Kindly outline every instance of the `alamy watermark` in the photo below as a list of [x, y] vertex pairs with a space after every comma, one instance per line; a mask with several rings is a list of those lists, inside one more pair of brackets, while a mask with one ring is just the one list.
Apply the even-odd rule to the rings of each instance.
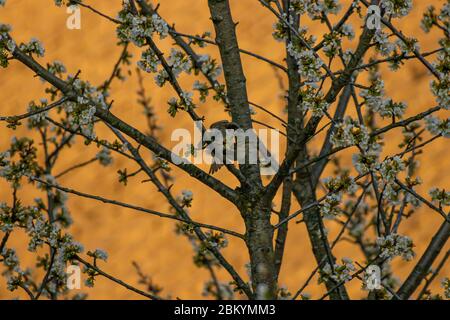
[[381, 29], [382, 15], [384, 10], [388, 9], [388, 6], [386, 2], [382, 1], [377, 5], [370, 5], [368, 6], [366, 23], [366, 27], [371, 30], [379, 30]]
[[366, 270], [366, 274], [365, 283], [368, 290], [379, 290], [382, 288], [381, 283], [381, 270], [379, 266], [375, 265], [369, 265]]
[[368, 8], [367, 14], [366, 25], [368, 29], [373, 30], [373, 29], [380, 30], [381, 28], [381, 7], [378, 5], [370, 5]]
[[70, 15], [67, 19], [66, 22], [66, 27], [70, 30], [74, 30], [74, 29], [78, 30], [81, 29], [81, 11], [78, 5], [72, 5], [68, 7], [66, 12]]
[[66, 270], [67, 278], [66, 285], [69, 290], [77, 290], [81, 289], [81, 270], [80, 266], [76, 265], [69, 265]]

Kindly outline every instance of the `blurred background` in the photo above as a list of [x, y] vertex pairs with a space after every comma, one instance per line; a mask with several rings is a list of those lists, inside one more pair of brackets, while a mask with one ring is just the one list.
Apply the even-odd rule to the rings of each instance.
[[[133, 285], [140, 286], [132, 261], [137, 262], [143, 271], [151, 277], [155, 284], [163, 288], [161, 295], [189, 299], [202, 299], [203, 286], [209, 275], [206, 270], [196, 268], [192, 261], [193, 250], [186, 238], [176, 235], [174, 222], [120, 208], [70, 196], [69, 205], [74, 222], [69, 230], [86, 250], [103, 249], [109, 253], [108, 263], [100, 265], [105, 271]], [[38, 60], [43, 64], [56, 60], [62, 61], [72, 75], [81, 70], [80, 79], [89, 80], [93, 85], [100, 85], [109, 77], [122, 49], [116, 45], [115, 25], [83, 8], [81, 18], [81, 30], [67, 30], [66, 25], [67, 14], [65, 7], [56, 7], [53, 0], [8, 0], [6, 7], [0, 9], [0, 23], [12, 24], [15, 42], [26, 42], [33, 36], [42, 41], [46, 49], [46, 56]], [[141, 183], [143, 176], [132, 178], [126, 187], [118, 182], [117, 170], [127, 168], [130, 173], [136, 169], [135, 165], [122, 157], [115, 156], [113, 166], [104, 168], [96, 164], [80, 169], [60, 179], [59, 183], [64, 186], [164, 212], [170, 209], [151, 183]], [[283, 64], [285, 55], [283, 45], [272, 38], [273, 16], [255, 0], [230, 0], [241, 47]], [[386, 68], [381, 69], [388, 93], [394, 100], [408, 102], [407, 116], [418, 113], [436, 104], [429, 90], [430, 77], [422, 64], [408, 60], [399, 72], [392, 73]], [[181, 172], [174, 170], [174, 194], [189, 188], [195, 194], [191, 212], [192, 219], [244, 232], [244, 226], [239, 214], [232, 205]], [[0, 116], [25, 113], [29, 101], [45, 97], [45, 85], [20, 63], [12, 61], [10, 68], [0, 70]], [[249, 100], [266, 107], [276, 114], [284, 116], [283, 90], [286, 86], [286, 78], [271, 66], [247, 56], [242, 56], [248, 84]], [[316, 265], [312, 255], [304, 224], [291, 223], [280, 281], [293, 293], [302, 285]], [[200, 34], [206, 31], [214, 32], [206, 1], [169, 0], [160, 2], [159, 13], [181, 33]], [[134, 54], [132, 66], [128, 68], [132, 73], [125, 82], [113, 81], [111, 97], [114, 101], [114, 113], [144, 131], [148, 130], [142, 108], [137, 102], [138, 82], [135, 71], [136, 58], [140, 58], [140, 51], [132, 46], [130, 51]], [[422, 207], [411, 219], [406, 220], [399, 232], [411, 236], [416, 244], [416, 258], [411, 264], [394, 259], [394, 269], [403, 280], [422, 253], [441, 222], [439, 216]], [[421, 165], [418, 174], [425, 182], [417, 189], [424, 194], [433, 186], [449, 189], [448, 159], [450, 152], [443, 139], [431, 143], [419, 158]], [[168, 85], [162, 89], [155, 86], [151, 75], [145, 75], [144, 81], [147, 93], [151, 98], [161, 126], [158, 136], [169, 147], [171, 130], [182, 127], [192, 130], [190, 120], [180, 112], [174, 121], [167, 113], [167, 100], [175, 94]], [[424, 52], [438, 48], [438, 33], [425, 34], [420, 28], [420, 20], [425, 9], [430, 4], [442, 5], [444, 1], [414, 1], [414, 11], [404, 19], [394, 22], [406, 35], [417, 37]], [[139, 299], [137, 295], [99, 277], [93, 289], [83, 287], [81, 291], [88, 293], [90, 299]], [[55, 173], [93, 157], [98, 150], [94, 145], [86, 147], [80, 139], [78, 144], [64, 151], [55, 169]], [[230, 239], [230, 245], [223, 253], [240, 273], [246, 277], [247, 250], [241, 241]], [[23, 266], [34, 267], [33, 255], [27, 252], [24, 234], [15, 233], [8, 245], [17, 249]], [[209, 101], [199, 106], [198, 113], [205, 116], [207, 124], [227, 118], [222, 106]], [[12, 136], [30, 136], [24, 124], [15, 131], [8, 130], [5, 123], [0, 123], [0, 150], [7, 149]], [[84, 1], [110, 16], [116, 16], [121, 4], [120, 0]], [[363, 259], [357, 248], [343, 241], [335, 250], [337, 257], [349, 257]], [[398, 130], [386, 139], [385, 153], [394, 153], [401, 138]], [[3, 179], [0, 183], [0, 202], [11, 202], [11, 191]], [[348, 286], [352, 298], [364, 298], [360, 282], [352, 281]], [[0, 277], [0, 299], [16, 297], [22, 293], [7, 291], [4, 279]], [[32, 188], [24, 187], [18, 192], [24, 202], [30, 203], [36, 195]], [[305, 291], [317, 299], [325, 290], [314, 281]], [[362, 23], [360, 19], [352, 19], [357, 38], [345, 45], [355, 48]], [[255, 119], [280, 128], [280, 124], [259, 111]], [[312, 22], [310, 32], [316, 34], [319, 40], [326, 29], [319, 24]], [[112, 138], [106, 127], [98, 126], [95, 131], [100, 138]], [[440, 279], [450, 271], [448, 266], [442, 270], [432, 289], [442, 292], [439, 287]], [[223, 169], [217, 176], [232, 185], [236, 184]], [[331, 240], [339, 229], [338, 224], [329, 223]], [[216, 47], [201, 50], [219, 58]], [[161, 43], [161, 48], [167, 53], [172, 43], [168, 40]], [[227, 283], [230, 279], [225, 272], [219, 272], [220, 280]], [[192, 84], [192, 79], [182, 79], [182, 85], [189, 89]], [[320, 140], [311, 144], [310, 150], [320, 150]], [[341, 1], [346, 9], [351, 1]], [[343, 164], [350, 166], [351, 162], [344, 158]]]

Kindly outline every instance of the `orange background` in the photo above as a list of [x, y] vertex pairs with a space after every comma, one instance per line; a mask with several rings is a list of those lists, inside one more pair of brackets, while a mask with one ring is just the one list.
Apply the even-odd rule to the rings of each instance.
[[[138, 287], [138, 278], [130, 261], [136, 261], [164, 290], [162, 294], [184, 299], [201, 297], [203, 284], [208, 278], [208, 271], [197, 269], [192, 262], [192, 249], [186, 238], [174, 235], [174, 222], [93, 201], [70, 196], [69, 203], [74, 223], [70, 231], [87, 249], [103, 248], [109, 253], [108, 263], [100, 265], [109, 273]], [[33, 36], [41, 40], [46, 48], [46, 56], [38, 61], [44, 64], [54, 60], [63, 61], [71, 74], [81, 70], [81, 79], [99, 85], [108, 78], [121, 51], [116, 45], [115, 28], [112, 23], [82, 8], [82, 30], [69, 30], [65, 27], [67, 16], [65, 9], [54, 6], [52, 0], [8, 0], [5, 8], [0, 9], [0, 22], [13, 25], [13, 36], [17, 42], [27, 41]], [[151, 184], [140, 182], [146, 177], [140, 176], [131, 179], [127, 188], [118, 183], [117, 169], [128, 168], [129, 173], [136, 169], [136, 165], [116, 155], [113, 167], [104, 168], [96, 164], [78, 170], [62, 178], [59, 183], [64, 186], [168, 213], [168, 205]], [[273, 16], [255, 0], [231, 0], [234, 19], [239, 23], [237, 29], [241, 48], [248, 49], [282, 64], [285, 54], [283, 46], [272, 39]], [[194, 202], [190, 211], [192, 219], [244, 232], [244, 227], [239, 214], [232, 205], [175, 169], [174, 194], [186, 189], [194, 190]], [[387, 90], [394, 100], [408, 102], [408, 115], [413, 115], [435, 104], [429, 90], [430, 77], [420, 63], [410, 61], [395, 75], [382, 68]], [[45, 96], [43, 92], [45, 86], [23, 65], [13, 61], [8, 69], [0, 71], [0, 115], [11, 115], [25, 112], [28, 102]], [[293, 293], [302, 285], [315, 266], [304, 225], [291, 223], [280, 281]], [[273, 68], [248, 56], [243, 57], [250, 101], [269, 107], [275, 113], [283, 115], [282, 91]], [[176, 23], [177, 31], [193, 34], [214, 30], [210, 20], [206, 1], [161, 0], [160, 14], [170, 23]], [[419, 174], [425, 182], [418, 190], [425, 194], [432, 185], [448, 189], [448, 157], [450, 153], [443, 140], [438, 140], [425, 148], [425, 154], [420, 156]], [[141, 107], [136, 103], [138, 84], [132, 64], [133, 77], [124, 83], [114, 80], [111, 97], [114, 101], [114, 113], [145, 132], [146, 126]], [[166, 101], [175, 94], [168, 85], [162, 90], [155, 87], [151, 75], [146, 75], [145, 84], [163, 128], [158, 137], [169, 146], [171, 130], [177, 127], [193, 128], [185, 114], [179, 113], [175, 122], [166, 112]], [[441, 221], [435, 213], [423, 208], [401, 226], [400, 232], [410, 235], [415, 240], [417, 256], [421, 255]], [[419, 27], [420, 15], [431, 2], [442, 5], [443, 1], [416, 1], [414, 10], [408, 17], [394, 22], [405, 34], [419, 38], [423, 52], [437, 49], [437, 33], [425, 34]], [[93, 299], [136, 299], [138, 296], [104, 279], [98, 278], [94, 289], [82, 288]], [[93, 146], [85, 147], [80, 140], [78, 144], [63, 153], [54, 171], [55, 175], [71, 165], [90, 159], [98, 150]], [[247, 250], [241, 241], [230, 238], [230, 246], [223, 252], [240, 274], [246, 277]], [[33, 266], [32, 255], [25, 251], [24, 236], [16, 232], [7, 245], [18, 249], [23, 266]], [[199, 106], [198, 113], [206, 116], [207, 124], [226, 117], [221, 106], [208, 102]], [[11, 136], [31, 135], [23, 126], [14, 133], [0, 122], [0, 150], [6, 150]], [[116, 16], [122, 2], [118, 0], [86, 1], [111, 16]], [[335, 249], [337, 257], [361, 258], [358, 249], [344, 242]], [[394, 268], [402, 280], [418, 259], [407, 264], [395, 259]], [[392, 153], [397, 150], [400, 130], [388, 135], [385, 151]], [[5, 181], [0, 181], [0, 201], [11, 201], [10, 190]], [[26, 185], [20, 192], [20, 196], [27, 204], [37, 195]], [[347, 285], [353, 298], [361, 298], [360, 282], [354, 281]], [[0, 298], [10, 298], [21, 294], [7, 292], [5, 280], [0, 279]], [[314, 281], [306, 291], [318, 298], [325, 290]], [[278, 123], [259, 111], [255, 119], [280, 127]], [[106, 128], [98, 125], [96, 132], [100, 138], [113, 138]], [[322, 25], [312, 24], [311, 31], [319, 36], [325, 29]], [[217, 176], [230, 184], [236, 184], [223, 171]], [[338, 226], [330, 222], [330, 239], [334, 239]], [[167, 53], [171, 42], [164, 41], [161, 48]], [[181, 84], [188, 89], [193, 81], [183, 79]], [[229, 282], [228, 275], [220, 271], [221, 281]], [[205, 50], [218, 58], [216, 47]], [[354, 27], [358, 35], [361, 20], [355, 20]], [[442, 270], [439, 280], [450, 271], [448, 267]], [[313, 143], [311, 149], [318, 151], [321, 145]], [[132, 48], [135, 58], [140, 56], [139, 50]], [[437, 280], [433, 288], [442, 293]], [[354, 49], [357, 38], [349, 45]], [[346, 9], [349, 1], [342, 1]]]

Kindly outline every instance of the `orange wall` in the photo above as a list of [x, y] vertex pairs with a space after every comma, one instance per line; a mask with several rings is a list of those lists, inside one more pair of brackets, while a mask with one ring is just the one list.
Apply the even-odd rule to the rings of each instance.
[[[208, 276], [207, 272], [195, 268], [192, 263], [192, 249], [185, 239], [174, 234], [175, 223], [139, 213], [70, 196], [69, 204], [75, 222], [70, 230], [87, 249], [104, 248], [110, 256], [104, 270], [137, 286], [137, 277], [130, 261], [135, 261], [164, 289], [163, 293], [182, 298], [201, 298], [202, 285]], [[72, 31], [65, 28], [66, 13], [64, 9], [55, 7], [52, 0], [9, 0], [6, 8], [0, 9], [0, 22], [13, 24], [13, 35], [17, 41], [28, 41], [32, 35], [44, 42], [47, 53], [41, 62], [62, 60], [72, 74], [81, 69], [81, 79], [87, 79], [94, 84], [101, 84], [109, 75], [121, 49], [115, 46], [115, 30], [111, 23], [83, 9], [82, 14], [82, 29]], [[84, 168], [61, 179], [62, 185], [158, 210], [168, 212], [168, 206], [152, 185], [140, 183], [142, 176], [130, 181], [128, 188], [118, 184], [116, 170], [126, 168], [131, 172], [136, 166], [116, 156], [113, 168], [94, 167]], [[283, 63], [284, 48], [272, 38], [271, 33], [274, 18], [255, 0], [231, 0], [237, 26], [241, 47]], [[0, 71], [0, 115], [10, 115], [25, 111], [28, 102], [43, 97], [44, 85], [28, 69], [13, 61], [10, 68]], [[234, 207], [175, 169], [175, 190], [190, 189], [194, 191], [194, 202], [190, 212], [195, 220], [211, 223], [243, 232], [243, 223]], [[396, 74], [384, 72], [387, 89], [394, 99], [408, 102], [410, 114], [415, 114], [434, 104], [428, 85], [430, 80], [423, 66], [415, 62], [407, 62], [406, 67]], [[294, 292], [307, 278], [314, 266], [304, 225], [291, 224], [281, 282]], [[275, 113], [282, 115], [281, 91], [273, 68], [244, 55], [243, 59], [250, 100], [270, 108]], [[169, 22], [176, 22], [176, 28], [183, 32], [194, 34], [213, 30], [205, 1], [170, 0], [161, 2], [160, 12]], [[420, 159], [422, 166], [419, 173], [425, 182], [420, 191], [425, 192], [432, 186], [449, 187], [447, 165], [450, 152], [444, 145], [445, 141], [440, 140], [427, 147]], [[144, 131], [145, 123], [142, 119], [142, 111], [136, 102], [137, 81], [135, 76], [125, 83], [115, 82], [113, 86], [114, 112]], [[171, 129], [181, 126], [192, 128], [186, 115], [178, 114], [175, 123], [166, 113], [166, 101], [175, 93], [170, 89], [156, 89], [149, 75], [146, 79], [146, 86], [163, 128], [160, 136], [163, 141], [169, 141]], [[416, 253], [420, 256], [440, 222], [438, 217], [424, 208], [402, 226], [401, 231], [412, 236], [417, 246]], [[431, 1], [416, 1], [415, 11], [405, 19], [394, 22], [408, 35], [419, 37], [423, 50], [431, 50], [437, 47], [436, 34], [424, 35], [419, 26], [420, 14]], [[91, 298], [135, 299], [139, 297], [103, 279], [99, 279], [95, 288], [86, 290]], [[94, 146], [86, 147], [81, 143], [64, 152], [54, 173], [59, 172], [72, 164], [87, 160], [97, 152]], [[230, 245], [224, 254], [241, 274], [245, 274], [245, 265], [248, 260], [246, 248], [239, 241], [230, 239]], [[200, 106], [198, 112], [207, 117], [207, 123], [224, 118], [222, 107], [209, 102]], [[105, 13], [115, 16], [121, 1], [97, 0], [88, 2]], [[0, 150], [7, 148], [11, 135], [30, 135], [23, 127], [12, 133], [0, 122]], [[23, 261], [32, 266], [29, 254], [24, 250], [23, 235], [16, 234], [9, 244], [18, 248]], [[357, 248], [342, 244], [335, 249], [338, 257], [349, 256], [360, 257]], [[5, 182], [0, 180], [0, 201], [10, 201], [10, 190]], [[398, 140], [398, 131], [387, 140], [386, 152], [394, 152]], [[402, 278], [413, 265], [397, 261], [394, 265]], [[361, 297], [360, 284], [353, 281], [349, 286], [353, 298]], [[5, 282], [0, 279], [0, 299], [17, 295], [6, 292]], [[30, 201], [35, 195], [26, 187], [19, 193], [23, 199]], [[317, 298], [324, 289], [314, 284], [307, 291]], [[256, 119], [275, 125], [279, 125], [264, 114], [259, 113]], [[100, 125], [96, 132], [103, 138], [111, 138], [110, 133]], [[221, 171], [218, 176], [226, 181], [234, 183]], [[336, 224], [329, 224], [332, 236], [337, 230]], [[322, 26], [314, 25], [312, 30], [319, 33], [323, 30]], [[220, 273], [222, 281], [230, 281], [226, 274]], [[190, 80], [182, 80], [182, 86], [190, 86]], [[206, 50], [217, 56], [214, 47]], [[164, 42], [162, 48], [167, 50], [169, 42]], [[450, 273], [447, 267], [441, 275]], [[140, 51], [132, 49], [137, 57]], [[354, 24], [357, 31], [360, 24]]]

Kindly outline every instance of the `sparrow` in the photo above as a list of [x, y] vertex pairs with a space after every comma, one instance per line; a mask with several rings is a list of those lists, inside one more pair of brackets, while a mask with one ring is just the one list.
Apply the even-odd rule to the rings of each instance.
[[[227, 138], [226, 131], [231, 129], [232, 130], [237, 130], [241, 128], [235, 122], [230, 122], [226, 120], [222, 120], [212, 124], [209, 129], [215, 129], [220, 131], [222, 135], [223, 139], [223, 156], [222, 161], [215, 162], [215, 149], [211, 149], [211, 155], [213, 158], [212, 163], [209, 170], [209, 174], [213, 174], [222, 168], [223, 165], [228, 163], [237, 159], [238, 147], [238, 142], [234, 136], [228, 141], [225, 139]], [[259, 138], [257, 135], [258, 144], [257, 142], [258, 162], [260, 167], [266, 168], [271, 167], [272, 163], [272, 157], [269, 150], [267, 150], [265, 146], [261, 146], [259, 142]], [[206, 139], [203, 142], [203, 149], [210, 145], [213, 141]], [[227, 159], [227, 151], [230, 151], [233, 150], [234, 159]], [[262, 154], [267, 154], [267, 156], [261, 156], [260, 151], [261, 147], [266, 151]]]
[[[236, 130], [240, 128], [236, 123], [225, 120], [221, 120], [212, 124], [209, 129], [215, 129], [220, 131], [224, 140], [223, 141], [223, 162], [225, 162], [226, 156], [226, 151], [230, 149], [230, 148], [234, 148], [236, 155], [236, 143], [233, 137], [233, 141], [226, 141], [226, 130], [231, 130], [229, 129]], [[214, 162], [214, 150], [212, 150], [211, 155], [213, 158], [213, 162], [210, 167], [209, 174], [213, 174], [219, 170], [223, 165], [222, 163], [218, 163]], [[210, 140], [205, 142], [205, 148], [213, 142]]]

